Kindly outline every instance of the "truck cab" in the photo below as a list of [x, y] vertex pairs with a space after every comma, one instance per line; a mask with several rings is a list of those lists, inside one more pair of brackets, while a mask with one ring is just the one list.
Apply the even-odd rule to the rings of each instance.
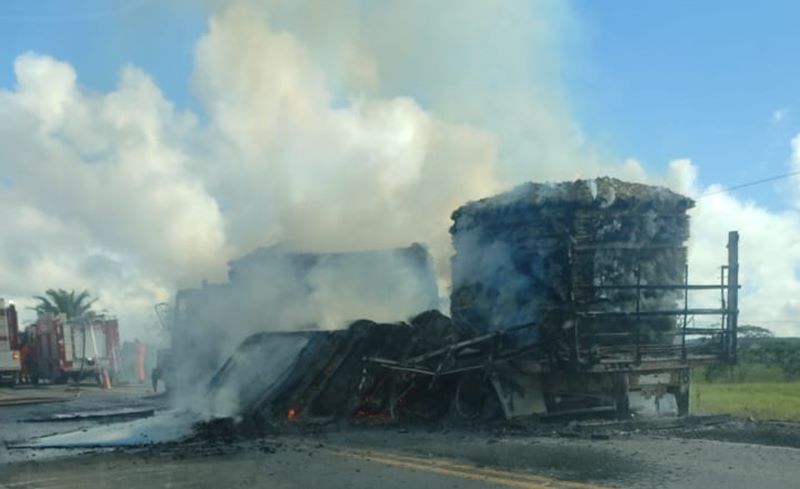
[[112, 375], [119, 369], [119, 336], [117, 319], [110, 317], [98, 317], [82, 323], [68, 321], [63, 315], [44, 315], [27, 328], [29, 339], [35, 346], [38, 356], [36, 378], [53, 383], [63, 383], [70, 379], [78, 382], [85, 378], [99, 377], [103, 370]]
[[0, 384], [16, 385], [22, 367], [21, 362], [19, 346], [19, 336], [17, 314], [13, 304], [6, 304], [5, 299], [0, 299]]

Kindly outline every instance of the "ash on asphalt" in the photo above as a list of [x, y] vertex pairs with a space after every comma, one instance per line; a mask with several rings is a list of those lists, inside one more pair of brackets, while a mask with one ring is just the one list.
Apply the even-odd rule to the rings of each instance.
[[[29, 411], [13, 407], [15, 415], [0, 421], [0, 437], [7, 447], [0, 447], [0, 457], [4, 462], [40, 460], [57, 456], [83, 456], [100, 452], [147, 458], [165, 456], [178, 460], [200, 457], [234, 456], [243, 452], [275, 453], [286, 447], [287, 440], [341, 442], [351, 446], [386, 449], [461, 459], [473, 464], [511, 468], [525, 467], [578, 480], [627, 480], [656, 469], [608, 447], [632, 446], [654, 439], [694, 439], [800, 448], [800, 425], [785, 423], [770, 423], [736, 420], [726, 416], [705, 416], [618, 421], [603, 419], [498, 422], [479, 424], [458, 423], [452, 420], [436, 423], [398, 424], [386, 419], [363, 418], [351, 420], [318, 419], [312, 422], [254, 419], [235, 421], [229, 417], [196, 424], [181, 443], [165, 438], [160, 444], [145, 443], [124, 447], [88, 448], [92, 443], [85, 443], [83, 448], [42, 449], [8, 450], [7, 444], [71, 430], [87, 436], [98, 428], [110, 434], [129, 423], [108, 423], [117, 414], [146, 413], [164, 405], [159, 399], [132, 402], [128, 395], [96, 402], [104, 393], [87, 392], [84, 398], [59, 406], [44, 406], [34, 409], [40, 419], [66, 419], [56, 422], [24, 423], [27, 417], [18, 415]], [[92, 411], [87, 409], [89, 402], [102, 409]], [[10, 429], [15, 437], [4, 436]]]
[[38, 422], [63, 422], [85, 420], [116, 421], [133, 419], [153, 416], [155, 413], [155, 408], [121, 408], [112, 410], [83, 411], [77, 412], [59, 413], [41, 417], [30, 418], [21, 420], [21, 422], [37, 423]]
[[[33, 392], [42, 397], [66, 397], [63, 402], [10, 406], [0, 406], [0, 464], [21, 461], [40, 460], [83, 453], [86, 449], [34, 450], [22, 450], [8, 449], [12, 445], [22, 444], [46, 436], [87, 430], [101, 425], [113, 426], [115, 421], [121, 421], [115, 416], [139, 416], [164, 408], [167, 399], [149, 397], [150, 390], [145, 385], [133, 384], [116, 386], [110, 390], [104, 390], [94, 386], [82, 385], [79, 392], [63, 386], [52, 386], [48, 385], [15, 389], [9, 394], [10, 389], [4, 390], [0, 389], [0, 397], [8, 397], [19, 394], [15, 391]], [[40, 422], [29, 422], [30, 419], [43, 420]]]
[[781, 422], [762, 422], [747, 420], [736, 420], [732, 419], [719, 425], [701, 426], [694, 429], [681, 430], [677, 434], [680, 438], [713, 440], [736, 443], [795, 448], [800, 448], [800, 424]]
[[[150, 464], [154, 467], [210, 464], [257, 462], [259, 467], [269, 465], [277, 467], [289, 460], [293, 463], [320, 458], [320, 465], [336, 472], [342, 458], [329, 456], [339, 448], [367, 453], [447, 460], [465, 464], [543, 475], [565, 480], [648, 488], [669, 482], [672, 487], [685, 487], [683, 483], [707, 477], [709, 484], [693, 483], [692, 487], [714, 487], [725, 481], [746, 479], [749, 473], [743, 469], [738, 472], [732, 461], [744, 452], [729, 443], [686, 438], [718, 438], [748, 425], [725, 417], [698, 417], [694, 418], [639, 421], [588, 420], [567, 422], [498, 423], [490, 426], [458, 426], [438, 424], [399, 425], [377, 420], [310, 424], [288, 421], [257, 424], [220, 419], [196, 426], [192, 435], [183, 441], [109, 449], [73, 450], [34, 450], [27, 453], [58, 453], [89, 464], [128, 465]], [[751, 446], [746, 451], [750, 463], [770, 461], [780, 467], [795, 451], [781, 448]], [[18, 472], [31, 471], [35, 460], [13, 469]], [[797, 435], [800, 431], [794, 426], [787, 427]], [[793, 476], [790, 470], [779, 482]], [[748, 443], [762, 439], [757, 437], [744, 440]], [[103, 424], [111, 430], [115, 424]]]

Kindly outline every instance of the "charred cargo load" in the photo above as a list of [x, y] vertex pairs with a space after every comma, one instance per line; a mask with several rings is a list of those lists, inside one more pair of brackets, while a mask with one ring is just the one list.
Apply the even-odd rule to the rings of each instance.
[[[527, 362], [511, 361], [505, 374], [513, 386], [525, 379], [539, 381], [548, 414], [611, 409], [623, 415], [628, 412], [665, 414], [688, 412], [690, 367], [712, 361], [735, 361], [738, 306], [738, 232], [728, 233], [728, 264], [721, 267], [717, 283], [689, 284], [686, 244], [689, 234], [689, 211], [694, 201], [664, 188], [605, 178], [551, 184], [529, 183], [503, 194], [467, 204], [454, 211], [451, 231], [455, 252], [452, 262], [453, 285], [450, 310], [454, 321], [466, 323], [486, 333], [504, 334], [518, 348], [533, 348]], [[691, 306], [690, 291], [714, 293], [721, 302], [720, 308], [698, 308]]]
[[[556, 341], [564, 329], [564, 322], [574, 320], [579, 313], [588, 313], [581, 321], [582, 331], [600, 334], [600, 344], [624, 341], [624, 332], [638, 331], [645, 343], [671, 343], [676, 325], [675, 316], [629, 317], [593, 317], [591, 313], [676, 309], [683, 291], [671, 289], [651, 289], [637, 295], [635, 285], [684, 283], [687, 241], [689, 234], [689, 218], [686, 211], [694, 205], [692, 200], [664, 188], [625, 182], [610, 177], [553, 184], [529, 183], [503, 194], [467, 204], [455, 211], [451, 230], [455, 252], [452, 262], [453, 284], [451, 311], [453, 318], [489, 331], [531, 322], [541, 323], [541, 341]], [[631, 287], [607, 289], [610, 285]]]
[[456, 379], [452, 377], [439, 379], [434, 385], [426, 378], [418, 378], [414, 375], [388, 375], [386, 370], [375, 371], [365, 368], [364, 359], [374, 356], [401, 359], [408, 359], [468, 338], [473, 333], [461, 327], [437, 311], [426, 311], [404, 322], [387, 323], [359, 320], [340, 330], [326, 331], [265, 332], [252, 335], [244, 341], [211, 381], [208, 398], [210, 412], [218, 416], [245, 415], [274, 419], [298, 420], [364, 418], [423, 420], [437, 419], [447, 414]]

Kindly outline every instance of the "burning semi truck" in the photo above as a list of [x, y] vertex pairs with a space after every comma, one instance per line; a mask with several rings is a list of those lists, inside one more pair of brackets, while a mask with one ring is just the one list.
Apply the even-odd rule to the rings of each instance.
[[[214, 377], [207, 390], [212, 411], [261, 418], [319, 419], [367, 416], [434, 419], [451, 415], [469, 419], [607, 413], [618, 416], [684, 414], [688, 412], [691, 367], [710, 362], [735, 362], [738, 307], [738, 233], [729, 233], [727, 261], [713, 283], [690, 284], [687, 262], [690, 199], [663, 188], [600, 178], [555, 184], [526, 184], [506, 193], [464, 205], [453, 213], [451, 232], [455, 253], [452, 259], [451, 319], [434, 310], [419, 314], [404, 322], [357, 321], [343, 330], [262, 332], [247, 338]], [[705, 307], [695, 307], [696, 294], [714, 294], [698, 299]], [[708, 301], [720, 300], [717, 307], [708, 307]], [[375, 300], [393, 301], [391, 294]]]

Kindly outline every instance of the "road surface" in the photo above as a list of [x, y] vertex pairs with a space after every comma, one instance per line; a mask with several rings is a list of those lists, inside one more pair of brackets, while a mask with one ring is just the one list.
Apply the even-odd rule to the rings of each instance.
[[[626, 433], [599, 440], [560, 437], [410, 430], [382, 427], [307, 434], [288, 434], [232, 443], [206, 442], [122, 452], [8, 451], [0, 461], [0, 487], [4, 489], [47, 488], [161, 488], [176, 487], [219, 488], [240, 487], [309, 488], [338, 487], [378, 489], [464, 487], [566, 488], [583, 489], [610, 487], [651, 488], [725, 488], [760, 489], [795, 487], [800, 479], [800, 450], [793, 448]], [[34, 435], [76, 428], [52, 424], [7, 422], [26, 414], [18, 407], [0, 409], [0, 438], [7, 439], [14, 430]], [[106, 393], [88, 393], [81, 402], [107, 408], [109, 404], [130, 406], [137, 397], [130, 393], [112, 397]], [[37, 415], [47, 412], [63, 412], [67, 406], [50, 404], [36, 407]], [[79, 421], [79, 427], [89, 427], [98, 421]], [[136, 400], [137, 406], [151, 401]]]

